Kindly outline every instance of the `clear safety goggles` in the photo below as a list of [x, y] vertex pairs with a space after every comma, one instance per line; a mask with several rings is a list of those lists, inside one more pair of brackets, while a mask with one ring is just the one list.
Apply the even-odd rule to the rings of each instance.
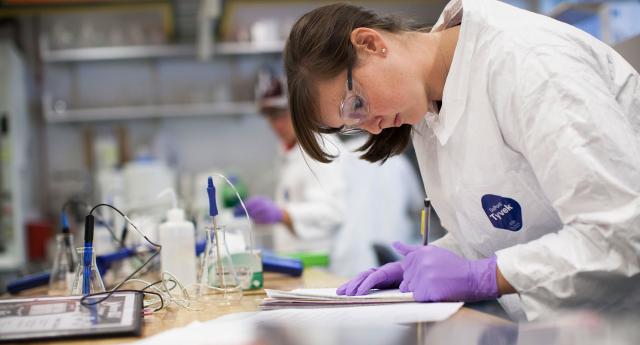
[[346, 92], [340, 106], [340, 116], [344, 123], [343, 127], [340, 129], [340, 133], [345, 134], [354, 134], [363, 131], [358, 127], [362, 124], [369, 118], [369, 105], [366, 99], [362, 93], [355, 90], [352, 75], [352, 68], [350, 65], [347, 70]]

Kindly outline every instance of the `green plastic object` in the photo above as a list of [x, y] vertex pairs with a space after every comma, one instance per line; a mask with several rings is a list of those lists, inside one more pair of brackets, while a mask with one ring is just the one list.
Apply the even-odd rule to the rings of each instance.
[[[232, 208], [236, 207], [240, 203], [233, 189], [228, 184], [224, 184], [222, 188], [222, 202], [224, 208]], [[230, 175], [229, 179], [234, 185], [242, 199], [245, 200], [248, 194], [248, 190], [246, 185], [235, 175]]]
[[298, 252], [295, 253], [283, 253], [280, 255], [284, 256], [299, 259], [301, 260], [303, 265], [305, 268], [310, 267], [329, 267], [329, 257], [327, 253], [320, 253]]

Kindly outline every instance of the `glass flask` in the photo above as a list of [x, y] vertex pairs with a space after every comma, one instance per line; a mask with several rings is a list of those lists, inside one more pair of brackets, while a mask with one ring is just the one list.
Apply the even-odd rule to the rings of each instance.
[[[96, 264], [96, 257], [92, 247], [77, 247], [78, 257], [78, 263], [72, 288], [71, 295], [86, 295], [101, 292], [105, 292], [105, 288]], [[88, 276], [88, 281], [84, 278]]]
[[226, 242], [225, 227], [219, 227], [213, 228], [209, 227], [205, 229], [206, 235], [206, 248], [202, 260], [198, 283], [193, 286], [191, 291], [203, 305], [227, 305], [239, 301], [242, 297], [242, 278], [238, 270], [234, 265]]
[[71, 293], [77, 267], [78, 260], [73, 246], [74, 242], [73, 234], [67, 232], [65, 233], [60, 233], [56, 235], [56, 248], [54, 260], [49, 282], [49, 295], [55, 296], [68, 295]]

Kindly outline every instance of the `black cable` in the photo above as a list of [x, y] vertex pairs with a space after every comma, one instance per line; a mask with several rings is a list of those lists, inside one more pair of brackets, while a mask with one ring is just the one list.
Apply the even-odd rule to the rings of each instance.
[[[109, 204], [103, 203], [102, 203], [95, 206], [90, 210], [89, 215], [93, 215], [92, 214], [98, 207], [102, 206], [106, 206], [112, 209], [118, 213], [127, 221], [129, 221], [129, 219], [125, 214], [115, 207]], [[151, 241], [146, 235], [143, 235], [144, 239], [151, 244], [156, 247], [160, 248], [162, 246]], [[139, 231], [135, 225], [130, 222], [129, 222], [131, 225]]]
[[101, 203], [96, 205], [90, 210], [89, 214], [92, 214], [97, 208], [102, 206], [106, 206], [112, 209], [118, 213], [124, 218], [126, 219], [127, 218], [125, 215], [125, 214], [115, 207], [109, 204], [103, 203]]
[[[162, 298], [159, 293], [143, 290], [117, 290], [129, 280], [131, 279], [146, 266], [160, 253], [162, 246], [153, 242], [144, 234], [140, 233], [146, 241], [157, 248], [157, 251], [154, 253], [139, 267], [122, 281], [109, 291], [92, 294], [87, 295], [81, 299], [81, 305], [86, 306], [94, 305], [102, 302], [111, 297], [115, 292], [122, 291], [132, 291], [146, 293], [151, 293], [160, 296], [162, 302], [161, 307], [153, 311], [159, 311], [165, 305]], [[111, 208], [118, 213], [137, 230], [139, 231], [135, 225], [129, 221], [129, 219], [120, 210], [113, 206], [108, 204], [99, 204], [90, 209], [89, 216], [100, 206], [106, 206]], [[85, 297], [95, 295], [105, 295], [105, 296], [94, 301], [88, 302], [85, 301]]]
[[[156, 292], [143, 290], [127, 289], [122, 289], [124, 290], [101, 292], [85, 295], [80, 299], [80, 304], [85, 307], [91, 306], [101, 302], [112, 296], [116, 292], [135, 292], [145, 294], [149, 294], [154, 295], [159, 297], [160, 301], [160, 307], [154, 309], [154, 312], [161, 310], [164, 306], [164, 300], [161, 294]], [[86, 299], [89, 298], [99, 296], [107, 293], [107, 297], [101, 299], [97, 302], [86, 302]]]
[[[122, 248], [126, 248], [124, 240], [126, 237], [126, 233], [128, 230], [126, 226], [123, 229], [122, 235], [120, 239], [118, 239], [112, 227], [107, 223], [103, 221], [102, 217], [99, 217], [98, 221], [109, 231], [112, 241], [118, 244]], [[66, 214], [66, 210], [69, 206], [74, 204], [85, 207], [86, 209], [90, 209], [90, 205], [87, 203], [81, 200], [73, 198], [70, 198], [63, 204], [61, 212]], [[124, 217], [124, 214], [111, 205], [105, 204], [100, 204], [90, 210], [90, 215], [97, 206], [106, 205], [116, 210], [120, 214]], [[141, 265], [145, 259], [140, 257], [141, 254], [136, 252], [134, 258], [138, 260]]]
[[[119, 291], [120, 290], [116, 290], [123, 285], [134, 276], [148, 264], [150, 263], [153, 258], [159, 254], [160, 250], [160, 248], [157, 249], [159, 250], [155, 252], [143, 265], [138, 268], [112, 289], [111, 290], [106, 292], [102, 292], [101, 294], [106, 294], [106, 296], [91, 303], [87, 303], [82, 305], [92, 305], [100, 303], [104, 301], [113, 295], [114, 293]], [[138, 291], [144, 291], [142, 290], [135, 290]]]

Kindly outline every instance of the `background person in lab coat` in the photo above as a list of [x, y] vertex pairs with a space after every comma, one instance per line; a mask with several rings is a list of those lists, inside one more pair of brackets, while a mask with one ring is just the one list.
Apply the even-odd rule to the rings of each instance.
[[[271, 75], [262, 75], [259, 85], [260, 111], [268, 122], [281, 143], [278, 158], [278, 178], [274, 200], [265, 196], [251, 197], [246, 203], [247, 210], [253, 221], [259, 224], [276, 224], [274, 231], [274, 247], [279, 252], [300, 252], [329, 254], [336, 234], [344, 223], [346, 208], [346, 190], [344, 164], [342, 159], [328, 164], [322, 164], [303, 156], [303, 152], [298, 145], [292, 125], [283, 82]], [[329, 138], [326, 148], [335, 153], [343, 149], [337, 138]]]
[[[344, 225], [338, 235], [331, 256], [331, 269], [333, 273], [343, 276], [352, 276], [372, 266], [397, 260], [398, 256], [393, 252], [392, 243], [399, 240], [405, 243], [419, 243], [421, 239], [419, 229], [420, 212], [423, 206], [424, 193], [414, 168], [405, 154], [392, 157], [382, 165], [361, 160], [353, 153], [368, 140], [363, 134], [355, 136], [345, 136], [346, 140], [344, 144], [348, 151], [349, 158], [347, 168], [348, 193], [347, 198], [349, 211]], [[359, 245], [364, 248], [355, 250]]]
[[412, 139], [426, 191], [449, 234], [431, 245], [420, 247], [397, 243], [396, 250], [405, 256], [401, 261], [365, 271], [337, 290], [341, 294], [365, 294], [372, 288], [400, 287], [401, 291], [412, 291], [416, 301], [474, 301], [498, 298], [512, 318], [533, 319], [550, 315], [564, 308], [590, 308], [610, 312], [636, 312], [640, 304], [640, 133], [640, 79], [637, 72], [615, 51], [591, 36], [569, 25], [492, 0], [451, 0], [431, 32], [413, 31], [394, 18], [382, 17], [358, 7], [341, 4], [323, 6], [301, 17], [292, 29], [284, 53], [293, 123], [300, 145], [313, 159], [325, 162], [335, 158], [318, 144], [315, 134], [364, 130], [372, 134], [363, 148], [363, 159], [380, 162], [402, 151]]

